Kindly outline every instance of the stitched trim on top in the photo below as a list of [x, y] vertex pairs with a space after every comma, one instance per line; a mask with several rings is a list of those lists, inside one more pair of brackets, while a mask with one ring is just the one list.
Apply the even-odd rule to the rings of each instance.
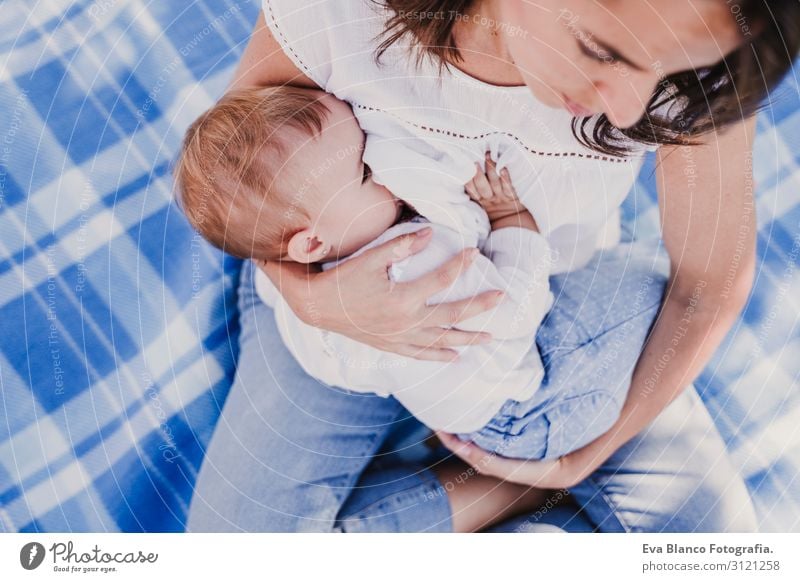
[[[516, 141], [520, 146], [533, 155], [544, 157], [574, 158], [590, 159], [616, 163], [630, 163], [630, 158], [621, 158], [599, 154], [587, 154], [576, 152], [551, 152], [536, 150], [528, 146], [517, 136], [509, 132], [499, 131], [480, 134], [471, 136], [444, 129], [425, 126], [403, 119], [396, 115], [382, 109], [350, 102], [351, 106], [367, 111], [378, 112], [388, 115], [406, 124], [428, 132], [474, 141], [481, 140], [493, 135], [504, 135]], [[281, 47], [289, 51], [296, 62], [307, 72], [308, 76], [314, 80], [313, 73], [291, 46], [277, 22], [270, 2], [268, 0], [263, 3], [268, 8], [272, 27], [280, 35]]]
[[500, 131], [490, 132], [474, 135], [468, 135], [454, 132], [450, 130], [425, 126], [404, 119], [394, 114], [382, 109], [351, 102], [351, 106], [367, 111], [378, 112], [391, 116], [405, 124], [410, 125], [419, 129], [433, 133], [469, 140], [481, 140], [493, 135], [503, 135], [509, 137], [514, 140], [523, 148], [531, 154], [544, 157], [559, 157], [563, 158], [572, 157], [605, 161], [616, 163], [630, 163], [631, 158], [621, 158], [598, 154], [587, 154], [576, 152], [553, 152], [541, 151], [531, 148], [524, 143], [521, 138], [510, 132]]
[[271, 27], [269, 22], [268, 26], [276, 31], [280, 37], [279, 41], [282, 49], [287, 50], [290, 52], [293, 59], [306, 72], [308, 77], [318, 84], [311, 70], [294, 50], [291, 46], [287, 38], [281, 29], [275, 16], [272, 4], [269, 0], [265, 0], [263, 3], [269, 11], [269, 17], [271, 24]]

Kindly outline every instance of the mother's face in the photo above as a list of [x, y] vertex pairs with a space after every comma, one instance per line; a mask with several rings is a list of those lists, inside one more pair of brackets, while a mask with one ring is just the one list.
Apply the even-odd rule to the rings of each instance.
[[508, 50], [535, 96], [547, 105], [565, 108], [577, 116], [604, 113], [615, 126], [622, 128], [632, 126], [640, 119], [659, 80], [665, 76], [714, 64], [738, 46], [750, 32], [748, 23], [742, 19], [736, 3], [723, 0], [503, 0], [497, 3], [498, 15], [505, 26]]

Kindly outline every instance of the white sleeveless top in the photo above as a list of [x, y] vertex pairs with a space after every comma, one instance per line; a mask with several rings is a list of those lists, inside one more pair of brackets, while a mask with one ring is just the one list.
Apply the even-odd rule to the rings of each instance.
[[[384, 183], [394, 194], [404, 199], [414, 195], [413, 207], [433, 222], [447, 222], [453, 213], [441, 213], [442, 199], [425, 208], [426, 192], [444, 184], [453, 201], [468, 201], [462, 186], [475, 175], [475, 161], [482, 163], [487, 150], [501, 169], [507, 166], [518, 195], [534, 216], [555, 257], [552, 274], [584, 267], [597, 248], [615, 246], [620, 240], [620, 206], [636, 180], [647, 146], [631, 144], [633, 153], [624, 159], [608, 156], [580, 145], [571, 131], [571, 115], [564, 110], [550, 108], [537, 101], [527, 87], [502, 87], [484, 83], [452, 67], [439, 73], [438, 65], [428, 58], [418, 65], [406, 39], [394, 44], [377, 63], [375, 52], [389, 12], [372, 0], [262, 0], [266, 22], [278, 43], [298, 68], [324, 90], [349, 103], [368, 137], [364, 156], [378, 182]], [[425, 171], [388, 171], [406, 168], [389, 147], [374, 147], [370, 144], [391, 144], [394, 139], [418, 157], [413, 166], [421, 166], [419, 159], [429, 160]]]

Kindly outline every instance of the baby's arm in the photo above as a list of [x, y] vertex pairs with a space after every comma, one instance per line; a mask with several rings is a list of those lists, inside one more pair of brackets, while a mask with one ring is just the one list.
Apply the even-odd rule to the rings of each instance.
[[477, 271], [486, 281], [491, 281], [506, 293], [506, 298], [493, 310], [461, 323], [458, 329], [489, 331], [497, 340], [534, 336], [542, 320], [552, 305], [553, 297], [549, 287], [549, 279], [551, 267], [550, 249], [546, 240], [539, 232], [534, 218], [518, 199], [506, 170], [498, 176], [494, 163], [487, 155], [486, 172], [480, 169], [474, 179], [465, 187], [468, 195], [486, 211], [492, 230], [482, 250], [487, 260], [483, 261], [476, 260], [474, 266], [461, 278], [466, 279], [474, 277]]
[[538, 227], [533, 216], [520, 201], [512, 184], [508, 170], [504, 168], [501, 173], [497, 172], [495, 163], [487, 152], [485, 159], [485, 171], [476, 163], [477, 171], [472, 180], [465, 185], [465, 189], [470, 198], [481, 206], [486, 213], [493, 231], [508, 227], [524, 228], [539, 233]]

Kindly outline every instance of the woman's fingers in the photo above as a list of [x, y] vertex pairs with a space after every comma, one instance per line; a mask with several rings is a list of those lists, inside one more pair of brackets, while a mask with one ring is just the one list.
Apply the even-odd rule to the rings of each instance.
[[469, 465], [482, 474], [505, 480], [532, 486], [548, 486], [548, 479], [556, 478], [561, 460], [557, 459], [537, 461], [529, 461], [505, 458], [498, 455], [484, 450], [472, 443], [463, 442], [454, 435], [437, 430], [436, 434], [444, 446]]
[[504, 465], [504, 461], [509, 461], [518, 469], [521, 464], [526, 463], [523, 461], [513, 461], [509, 459], [504, 459], [492, 453], [487, 452], [471, 442], [462, 441], [454, 435], [446, 432], [437, 431], [436, 433], [443, 445], [455, 454], [459, 458], [482, 474], [496, 477], [506, 479], [510, 478], [508, 466]]
[[412, 358], [420, 360], [443, 362], [450, 362], [458, 359], [459, 354], [455, 350], [412, 345], [404, 346], [402, 355]]
[[[469, 442], [462, 441], [454, 435], [446, 432], [437, 431], [436, 433], [443, 445], [451, 451], [462, 460], [480, 473], [486, 475], [501, 478], [509, 478], [501, 472], [503, 471], [498, 471], [498, 466], [503, 464], [497, 461], [506, 460], [492, 454]], [[520, 461], [514, 461], [515, 465], [520, 464]]]
[[438, 304], [427, 308], [428, 312], [425, 318], [426, 325], [452, 326], [456, 326], [459, 322], [467, 320], [493, 308], [497, 306], [504, 297], [504, 293], [499, 291], [488, 291], [473, 297], [453, 302]]
[[412, 344], [403, 343], [382, 345], [380, 349], [415, 359], [444, 362], [458, 360], [459, 354], [453, 347], [485, 343], [492, 340], [491, 335], [483, 332], [463, 332], [459, 330], [451, 330], [427, 328], [414, 333], [413, 341], [418, 343]]
[[442, 330], [442, 333], [424, 331], [418, 334], [414, 341], [430, 342], [426, 345], [402, 344], [382, 344], [379, 349], [403, 356], [420, 360], [447, 362], [456, 361], [459, 357], [459, 353], [451, 347], [488, 343], [492, 338], [490, 334], [479, 332], [462, 332], [458, 330]]
[[436, 348], [446, 348], [489, 343], [492, 339], [491, 334], [483, 332], [467, 332], [455, 329], [449, 329], [434, 327], [422, 329], [415, 341], [427, 347]]
[[457, 438], [454, 434], [443, 431], [434, 431], [434, 434], [438, 437], [442, 444], [446, 446], [450, 450], [454, 453], [456, 448], [462, 445], [467, 445], [468, 443], [464, 442]]
[[[373, 344], [374, 347], [383, 351], [393, 353], [404, 357], [422, 360], [442, 362], [450, 362], [458, 359], [459, 353], [455, 350], [444, 347], [435, 347], [405, 343], [401, 341], [391, 341], [389, 336], [382, 336], [381, 341]], [[416, 337], [411, 340], [416, 342]]]
[[451, 286], [466, 269], [472, 264], [479, 253], [478, 248], [469, 248], [461, 251], [434, 270], [414, 280], [401, 284], [412, 295], [421, 300], [420, 305], [424, 305], [428, 298], [440, 291]]
[[432, 230], [429, 226], [418, 231], [397, 237], [365, 252], [362, 257], [358, 257], [352, 261], [348, 261], [345, 265], [354, 261], [364, 260], [373, 268], [383, 271], [393, 263], [404, 259], [422, 250], [431, 241]]

